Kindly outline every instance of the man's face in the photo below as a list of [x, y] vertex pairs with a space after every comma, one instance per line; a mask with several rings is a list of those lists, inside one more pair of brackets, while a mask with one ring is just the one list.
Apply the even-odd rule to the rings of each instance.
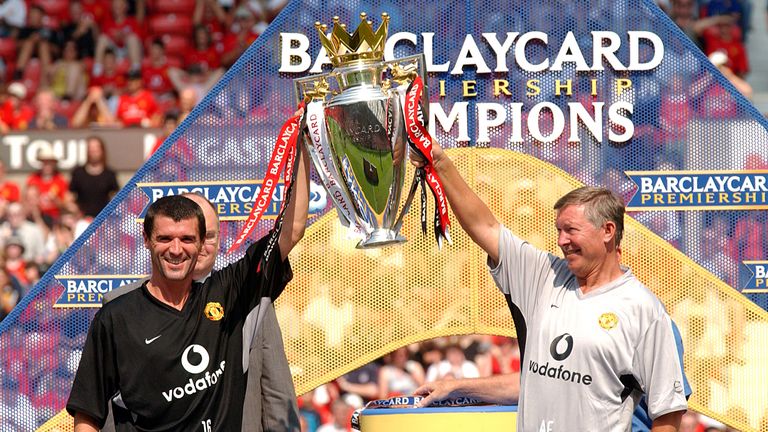
[[556, 226], [558, 233], [558, 245], [561, 249], [566, 260], [569, 268], [578, 278], [584, 278], [596, 271], [606, 257], [606, 250], [605, 243], [608, 235], [603, 227], [596, 227], [586, 218], [583, 205], [569, 205], [559, 210], [556, 221]]
[[198, 280], [209, 274], [213, 269], [219, 249], [220, 241], [219, 220], [213, 208], [205, 200], [205, 198], [195, 195], [184, 195], [198, 204], [201, 208], [204, 215], [206, 227], [206, 235], [193, 274], [193, 279]]
[[159, 215], [155, 218], [151, 238], [144, 238], [145, 245], [150, 252], [152, 264], [152, 271], [168, 281], [182, 281], [192, 274], [199, 256], [202, 243], [199, 236], [197, 220], [193, 218], [186, 219], [176, 222], [170, 217]]

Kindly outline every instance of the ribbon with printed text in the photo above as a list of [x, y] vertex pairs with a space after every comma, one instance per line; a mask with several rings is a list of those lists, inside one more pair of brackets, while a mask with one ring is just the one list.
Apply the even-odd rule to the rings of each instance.
[[[403, 105], [406, 131], [410, 147], [422, 156], [426, 162], [423, 168], [423, 177], [429, 186], [435, 199], [435, 211], [434, 224], [435, 236], [440, 248], [444, 239], [451, 243], [449, 231], [450, 227], [450, 222], [448, 214], [448, 205], [441, 180], [434, 168], [432, 154], [432, 138], [425, 127], [424, 113], [421, 104], [424, 86], [421, 77], [417, 75], [409, 85], [405, 93], [405, 101]], [[424, 204], [424, 196], [422, 192], [422, 230], [426, 226]]]
[[276, 220], [273, 232], [273, 237], [277, 237], [281, 226], [284, 213], [290, 201], [295, 171], [295, 164], [300, 152], [300, 147], [298, 143], [305, 120], [304, 111], [304, 103], [299, 105], [299, 112], [284, 123], [277, 138], [275, 146], [267, 166], [267, 171], [263, 178], [262, 186], [244, 226], [229, 249], [228, 254], [240, 248], [253, 230], [272, 201], [273, 195], [278, 185], [280, 174], [284, 174], [283, 179], [285, 186], [285, 194], [280, 212]]

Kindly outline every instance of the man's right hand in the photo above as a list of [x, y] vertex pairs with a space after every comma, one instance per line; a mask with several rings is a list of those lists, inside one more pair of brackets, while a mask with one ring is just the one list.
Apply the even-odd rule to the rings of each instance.
[[424, 384], [414, 391], [414, 395], [423, 397], [416, 406], [419, 407], [426, 407], [432, 404], [432, 403], [441, 401], [451, 397], [453, 391], [453, 387], [451, 384], [455, 381], [451, 380], [444, 380]]

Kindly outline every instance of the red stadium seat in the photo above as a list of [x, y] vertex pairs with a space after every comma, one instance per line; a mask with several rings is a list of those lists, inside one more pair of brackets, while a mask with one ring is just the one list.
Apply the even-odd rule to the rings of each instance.
[[55, 107], [55, 111], [66, 118], [69, 122], [81, 103], [75, 101], [59, 101]]
[[55, 17], [58, 21], [65, 20], [69, 18], [69, 0], [35, 0], [34, 3], [35, 5], [39, 5], [45, 12], [49, 17]]
[[30, 99], [36, 92], [40, 85], [42, 69], [39, 59], [33, 59], [28, 62], [23, 71], [22, 80], [27, 89], [27, 98]]
[[161, 14], [172, 13], [192, 15], [194, 11], [196, 0], [152, 0], [149, 4], [149, 9], [152, 14]]
[[13, 60], [17, 57], [16, 48], [16, 41], [12, 38], [0, 38], [0, 57], [4, 59], [7, 62]]
[[165, 49], [166, 54], [171, 55], [177, 56], [184, 55], [188, 50], [191, 43], [189, 36], [167, 34], [162, 37], [162, 39]]
[[151, 32], [155, 35], [163, 35], [167, 34], [184, 35], [188, 36], [192, 34], [193, 23], [190, 17], [176, 14], [166, 14], [151, 17], [149, 25]]

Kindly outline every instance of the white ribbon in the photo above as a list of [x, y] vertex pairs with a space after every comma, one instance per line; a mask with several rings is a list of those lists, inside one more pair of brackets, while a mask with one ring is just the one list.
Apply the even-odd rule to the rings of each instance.
[[310, 141], [308, 149], [319, 176], [331, 199], [339, 215], [342, 224], [350, 229], [353, 238], [365, 238], [367, 232], [371, 231], [370, 226], [358, 217], [353, 207], [354, 203], [345, 187], [341, 182], [342, 178], [335, 164], [325, 127], [324, 107], [322, 101], [314, 101], [307, 104], [307, 125]]

